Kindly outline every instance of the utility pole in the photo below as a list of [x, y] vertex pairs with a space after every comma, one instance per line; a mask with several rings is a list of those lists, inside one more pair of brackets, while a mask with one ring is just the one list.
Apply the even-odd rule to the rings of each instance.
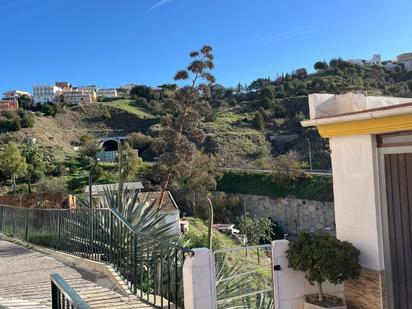
[[92, 208], [93, 208], [92, 188], [93, 179], [92, 178], [92, 174], [97, 165], [99, 161], [99, 159], [97, 159], [92, 167], [89, 172], [89, 207]]
[[309, 138], [306, 138], [308, 144], [309, 154], [309, 159], [310, 171], [312, 171], [312, 159], [311, 148], [311, 144]]
[[118, 138], [118, 149], [119, 167], [118, 166], [119, 173], [118, 190], [117, 201], [117, 209], [119, 210], [121, 209], [123, 188], [123, 152], [120, 138]]
[[209, 197], [207, 197], [207, 199], [209, 203], [210, 206], [209, 211], [209, 218], [208, 235], [208, 248], [211, 249], [212, 249], [212, 240], [213, 234], [212, 236], [213, 218], [213, 205]]

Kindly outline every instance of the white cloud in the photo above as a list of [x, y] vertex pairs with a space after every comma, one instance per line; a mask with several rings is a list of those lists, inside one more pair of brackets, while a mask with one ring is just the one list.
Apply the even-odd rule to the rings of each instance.
[[150, 12], [172, 1], [173, 0], [161, 0], [159, 1], [149, 9], [148, 10], [147, 12]]

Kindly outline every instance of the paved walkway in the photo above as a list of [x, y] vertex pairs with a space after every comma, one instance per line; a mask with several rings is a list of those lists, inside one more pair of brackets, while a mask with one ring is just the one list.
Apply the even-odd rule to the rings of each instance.
[[123, 296], [116, 292], [109, 280], [98, 274], [85, 271], [68, 266], [57, 260], [44, 254], [30, 250], [22, 246], [2, 240], [0, 240], [0, 309], [6, 308], [33, 309], [42, 309], [51, 307], [50, 284], [50, 274], [57, 273], [89, 304], [91, 308], [133, 309], [145, 309], [154, 307], [133, 299]]

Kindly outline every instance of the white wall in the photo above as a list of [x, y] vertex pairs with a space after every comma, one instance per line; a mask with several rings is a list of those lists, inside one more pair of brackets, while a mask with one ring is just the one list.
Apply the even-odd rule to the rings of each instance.
[[[303, 309], [304, 295], [317, 293], [317, 289], [308, 282], [304, 277], [304, 273], [292, 270], [288, 266], [288, 261], [286, 255], [286, 251], [290, 242], [286, 240], [277, 240], [272, 243], [272, 259], [274, 265], [280, 265], [280, 270], [274, 272], [273, 278], [274, 282], [273, 285], [275, 288], [274, 294], [275, 309]], [[333, 285], [329, 283], [325, 283], [323, 286], [324, 292], [341, 297], [343, 297], [343, 285]]]
[[360, 262], [363, 267], [375, 270], [383, 270], [383, 259], [381, 256], [379, 233], [380, 235], [379, 212], [380, 202], [378, 193], [379, 185], [377, 173], [378, 164], [375, 137], [370, 135], [357, 135], [353, 136], [334, 137], [330, 138], [330, 143], [332, 162], [334, 195], [335, 203], [335, 216], [337, 237], [342, 240], [346, 240], [352, 243], [361, 251]]
[[[179, 210], [175, 210], [177, 211], [163, 212], [166, 214], [165, 221], [165, 223], [175, 222], [174, 223], [172, 227], [171, 230], [173, 233], [174, 234], [178, 235], [181, 233], [180, 228], [180, 215]], [[164, 213], [162, 212], [159, 213]]]
[[211, 250], [204, 248], [198, 248], [193, 250], [195, 255], [191, 256], [186, 256], [183, 268], [184, 301], [186, 309], [217, 309], [216, 298], [216, 290], [215, 267], [213, 253]]

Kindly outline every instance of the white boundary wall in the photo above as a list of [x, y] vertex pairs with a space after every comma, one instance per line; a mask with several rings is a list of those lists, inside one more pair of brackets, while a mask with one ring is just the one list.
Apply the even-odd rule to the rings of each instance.
[[194, 256], [186, 256], [183, 268], [184, 301], [186, 309], [217, 309], [216, 299], [217, 301], [216, 292], [215, 265], [214, 260], [213, 251], [205, 248], [200, 248], [198, 249], [194, 249]]
[[[288, 266], [288, 261], [286, 257], [286, 251], [289, 244], [289, 240], [279, 240], [272, 242], [272, 260], [273, 266], [279, 265], [281, 270], [273, 272], [274, 300], [274, 309], [303, 309], [304, 295], [317, 293], [317, 289], [309, 284], [309, 283], [304, 277], [304, 273], [292, 270]], [[324, 283], [324, 292], [341, 297], [343, 297], [343, 285], [335, 285]]]

